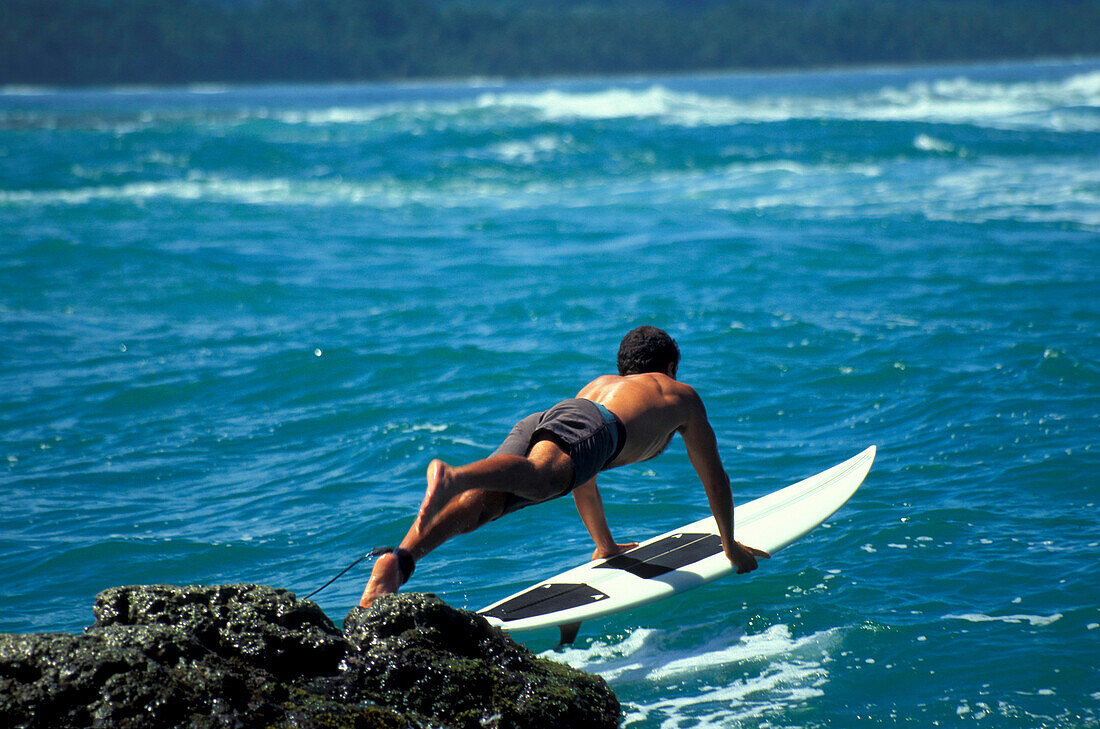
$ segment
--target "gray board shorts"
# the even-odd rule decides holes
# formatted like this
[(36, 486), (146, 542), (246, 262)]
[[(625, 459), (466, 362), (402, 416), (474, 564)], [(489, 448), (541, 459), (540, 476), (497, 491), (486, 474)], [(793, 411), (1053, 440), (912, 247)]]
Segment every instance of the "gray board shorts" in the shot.
[[(567, 490), (551, 498), (557, 498), (571, 492), (577, 485), (586, 483), (615, 459), (625, 445), (625, 427), (619, 418), (600, 404), (584, 399), (577, 398), (563, 401), (543, 412), (531, 414), (517, 423), (493, 455), (503, 454), (526, 456), (536, 441), (548, 439), (557, 443), (570, 458), (574, 468), (573, 481)], [(507, 493), (508, 498), (502, 515), (512, 512), (538, 502)]]

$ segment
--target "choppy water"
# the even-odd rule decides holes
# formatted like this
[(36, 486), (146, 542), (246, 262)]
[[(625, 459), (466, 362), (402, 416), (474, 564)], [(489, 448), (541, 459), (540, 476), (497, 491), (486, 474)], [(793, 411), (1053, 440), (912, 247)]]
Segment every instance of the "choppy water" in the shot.
[[(862, 491), (826, 525), (751, 574), (586, 626), (576, 647), (553, 655), (606, 676), (623, 700), (627, 727), (1100, 726), (1100, 530), (1096, 513), (1100, 491), (1100, 63), (510, 83), (64, 91), (9, 88), (0, 93), (0, 631), (80, 630), (97, 591), (116, 584), (256, 581), (308, 592), (370, 546), (398, 542), (422, 494), (424, 467), (433, 455), (458, 463), (486, 455), (518, 417), (567, 396), (612, 366), (619, 337), (634, 324), (656, 323), (677, 336), (684, 354), (681, 375), (704, 395), (738, 499), (748, 499), (811, 474), (876, 443), (880, 456)], [(435, 592), (457, 606), (478, 608), (583, 558), (592, 550), (570, 501), (525, 510), (444, 547), (420, 564), (410, 588)], [(707, 514), (705, 498), (680, 445), (655, 462), (604, 474), (602, 489), (616, 536), (642, 539)], [(357, 570), (318, 596), (337, 622), (357, 600), (367, 570)], [(547, 652), (555, 636), (532, 634), (530, 646)]]

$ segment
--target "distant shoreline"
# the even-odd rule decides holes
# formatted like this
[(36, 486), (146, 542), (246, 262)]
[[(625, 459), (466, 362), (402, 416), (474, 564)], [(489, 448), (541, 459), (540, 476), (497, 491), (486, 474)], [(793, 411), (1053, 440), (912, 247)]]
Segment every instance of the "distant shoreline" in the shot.
[(0, 11), (0, 87), (232, 86), (266, 84), (405, 82), (450, 82), (471, 78), (520, 80), (787, 71), (896, 66), (1015, 62), (1052, 58), (1069, 59), (1100, 56), (1100, 0), (1074, 0), (1055, 4), (1038, 0), (717, 0), (672, 3), (664, 0), (575, 0), (531, 8), (509, 3), (447, 3), (429, 0), (312, 0), (306, 4), (292, 0), (100, 0), (9, 0)]
[(880, 74), (902, 73), (919, 69), (939, 69), (945, 71), (960, 71), (1029, 65), (1039, 67), (1068, 67), (1100, 64), (1100, 55), (1089, 56), (1020, 58), (956, 61), (836, 65), (803, 67), (705, 69), (674, 72), (653, 71), (616, 74), (570, 75), (560, 74), (520, 78), (471, 76), (398, 79), (235, 82), (218, 83), (188, 82), (165, 84), (63, 85), (0, 84), (0, 98), (30, 97), (66, 93), (112, 93), (122, 95), (152, 94), (165, 92), (215, 96), (245, 90), (312, 88), (353, 89), (372, 86), (402, 88), (459, 87), (488, 88), (521, 83), (562, 84), (657, 82), (696, 78), (700, 79), (740, 76), (824, 75), (845, 73)]

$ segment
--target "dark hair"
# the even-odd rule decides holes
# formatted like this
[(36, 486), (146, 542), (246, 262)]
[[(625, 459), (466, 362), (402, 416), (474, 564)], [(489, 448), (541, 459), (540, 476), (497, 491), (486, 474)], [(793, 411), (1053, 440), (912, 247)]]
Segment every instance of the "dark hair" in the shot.
[(664, 331), (655, 327), (646, 325), (635, 328), (626, 334), (620, 345), (617, 362), (620, 375), (638, 374), (652, 372), (665, 373), (671, 363), (678, 366), (680, 359), (680, 351), (674, 340)]

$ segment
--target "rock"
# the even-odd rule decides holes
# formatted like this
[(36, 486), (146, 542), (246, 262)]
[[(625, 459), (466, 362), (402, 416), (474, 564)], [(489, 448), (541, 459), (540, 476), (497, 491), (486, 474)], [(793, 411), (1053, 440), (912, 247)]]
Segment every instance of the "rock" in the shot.
[(417, 713), (460, 728), (478, 729), (485, 727), (538, 727), (542, 729), (570, 729), (580, 727), (618, 727), (620, 704), (603, 679), (533, 655), (473, 612), (454, 610), (434, 596), (414, 593), (383, 596), (369, 610), (353, 609), (344, 620), (344, 632), (356, 649), (348, 654), (343, 677), (347, 686), (361, 687), (363, 696), (381, 704)]
[(97, 596), (93, 609), (96, 629), (117, 626), (176, 626), (220, 657), (240, 659), (252, 667), (268, 671), (280, 677), (327, 675), (334, 672), (347, 651), (347, 641), (316, 603), (297, 600), (293, 593), (257, 585), (228, 585), (180, 589), (172, 586), (155, 585), (109, 589)]
[(253, 727), (293, 728), (422, 729), (441, 726), (451, 729), (598, 728), (619, 726), (620, 704), (602, 679), (535, 656), (472, 612), (452, 609), (433, 595), (408, 593), (380, 598), (370, 610), (355, 609), (346, 617), (342, 633), (313, 602), (298, 600), (292, 592), (256, 585), (182, 587), (158, 585), (112, 588), (98, 595), (94, 608), (96, 623), (80, 634), (0, 635), (0, 726), (34, 729), (79, 727), (245, 729)]

